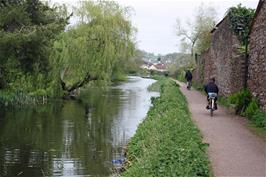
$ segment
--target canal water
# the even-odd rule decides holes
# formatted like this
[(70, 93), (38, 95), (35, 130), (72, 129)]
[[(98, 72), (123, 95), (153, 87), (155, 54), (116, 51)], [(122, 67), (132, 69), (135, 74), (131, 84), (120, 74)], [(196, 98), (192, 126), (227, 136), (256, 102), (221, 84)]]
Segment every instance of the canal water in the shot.
[(123, 148), (136, 131), (138, 125), (144, 118), (151, 105), (150, 98), (159, 94), (154, 92), (147, 91), (147, 87), (156, 81), (149, 79), (145, 79), (138, 77), (129, 77), (129, 81), (115, 86), (103, 89), (99, 88), (82, 89), (79, 99), (71, 101), (65, 101), (59, 100), (49, 104), (32, 108), (14, 109), (16, 108), (0, 108), (0, 176), (5, 177), (17, 176), (32, 177), (55, 176), (109, 176), (112, 172), (113, 162), (118, 159), (122, 159)]

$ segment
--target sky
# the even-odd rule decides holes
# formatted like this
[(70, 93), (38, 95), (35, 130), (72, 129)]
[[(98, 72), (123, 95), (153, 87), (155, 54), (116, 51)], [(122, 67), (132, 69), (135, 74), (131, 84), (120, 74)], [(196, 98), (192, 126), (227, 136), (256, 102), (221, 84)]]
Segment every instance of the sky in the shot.
[[(203, 3), (204, 5), (211, 6), (215, 8), (217, 12), (217, 22), (221, 21), (226, 12), (230, 7), (238, 5), (240, 3), (244, 6), (251, 8), (256, 8), (259, 0), (114, 0), (123, 6), (131, 6), (134, 10), (131, 18), (133, 26), (137, 28), (136, 39), (137, 43), (137, 47), (142, 50), (156, 54), (166, 54), (180, 51), (179, 43), (180, 39), (176, 35), (175, 30), (176, 18), (180, 19), (184, 23), (190, 19), (193, 19), (193, 17), (196, 13), (196, 9)], [(71, 5), (77, 4), (79, 0), (50, 0), (53, 2), (65, 3)]]

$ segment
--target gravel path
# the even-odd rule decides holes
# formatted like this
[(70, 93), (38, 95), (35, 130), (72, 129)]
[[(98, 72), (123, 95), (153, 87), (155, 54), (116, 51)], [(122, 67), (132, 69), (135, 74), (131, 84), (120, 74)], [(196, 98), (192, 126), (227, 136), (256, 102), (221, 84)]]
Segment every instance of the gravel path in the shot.
[(244, 119), (237, 116), (231, 115), (222, 107), (218, 107), (218, 110), (214, 112), (214, 117), (210, 117), (209, 112), (205, 109), (206, 105), (206, 97), (199, 92), (194, 90), (187, 91), (185, 84), (176, 81), (181, 87), (182, 93), (186, 96), (188, 101), (193, 120), (199, 128), (203, 136), (204, 142), (209, 143), (208, 153), (215, 176), (246, 177), (266, 177), (266, 143), (259, 137), (253, 133), (246, 127), (247, 121)]

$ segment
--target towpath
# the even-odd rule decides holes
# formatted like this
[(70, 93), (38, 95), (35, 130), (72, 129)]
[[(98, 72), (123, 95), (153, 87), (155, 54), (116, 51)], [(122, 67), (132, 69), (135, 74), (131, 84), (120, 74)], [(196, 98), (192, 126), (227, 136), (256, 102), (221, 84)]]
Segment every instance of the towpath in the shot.
[(194, 123), (195, 122), (202, 133), (204, 142), (209, 143), (208, 153), (212, 168), (215, 176), (219, 177), (223, 176), (232, 177), (266, 177), (266, 143), (249, 129), (247, 127), (247, 121), (240, 117), (228, 113), (225, 108), (220, 106), (217, 111), (214, 112), (214, 117), (210, 117), (209, 112), (205, 109), (206, 105), (206, 97), (199, 92), (193, 89), (189, 91), (184, 83), (177, 82), (180, 86), (182, 93), (186, 96)]

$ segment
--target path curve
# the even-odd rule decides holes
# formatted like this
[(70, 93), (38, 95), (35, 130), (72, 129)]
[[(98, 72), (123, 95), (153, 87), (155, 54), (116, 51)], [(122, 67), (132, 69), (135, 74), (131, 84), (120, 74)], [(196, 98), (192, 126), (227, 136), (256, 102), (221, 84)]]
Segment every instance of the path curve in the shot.
[(202, 133), (204, 142), (209, 144), (208, 153), (212, 168), (215, 176), (219, 177), (223, 176), (238, 177), (266, 177), (266, 143), (259, 137), (250, 131), (246, 126), (246, 121), (242, 118), (229, 114), (225, 109), (221, 107), (216, 111), (214, 113), (214, 117), (210, 117), (209, 112), (205, 109), (206, 105), (206, 97), (199, 92), (192, 89), (193, 90), (188, 91), (185, 84), (178, 81), (176, 81), (180, 86), (182, 92), (186, 97), (189, 104), (189, 108), (192, 114), (192, 118)]

